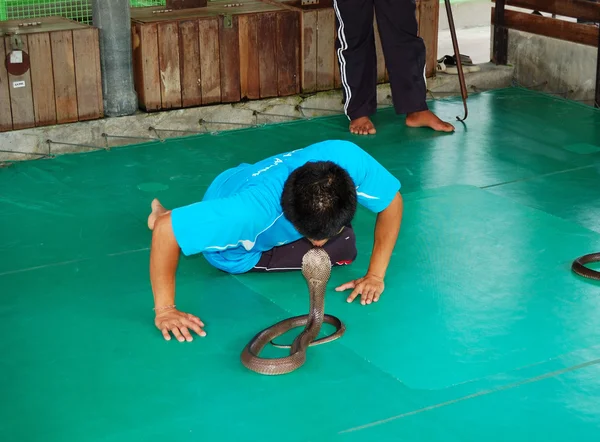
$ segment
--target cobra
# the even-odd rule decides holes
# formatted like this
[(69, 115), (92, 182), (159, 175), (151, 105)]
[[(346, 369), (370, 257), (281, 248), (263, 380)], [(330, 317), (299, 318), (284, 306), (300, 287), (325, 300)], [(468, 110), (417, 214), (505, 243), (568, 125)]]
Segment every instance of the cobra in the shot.
[[(257, 373), (267, 375), (279, 375), (289, 373), (301, 367), (306, 362), (306, 352), (309, 347), (333, 341), (341, 337), (345, 331), (345, 325), (336, 317), (324, 313), (326, 288), (330, 277), (332, 265), (328, 254), (321, 246), (310, 249), (303, 257), (302, 266), (302, 273), (309, 288), (309, 314), (296, 316), (281, 321), (261, 331), (253, 337), (243, 350), (241, 354), (241, 361), (245, 367)], [(269, 343), (281, 348), (290, 348), (289, 356), (278, 358), (263, 358), (259, 356), (264, 347)], [(302, 326), (306, 327), (289, 346), (277, 345), (273, 344), (273, 340), (291, 330)], [(316, 340), (323, 323), (332, 325), (337, 329), (330, 335)]]

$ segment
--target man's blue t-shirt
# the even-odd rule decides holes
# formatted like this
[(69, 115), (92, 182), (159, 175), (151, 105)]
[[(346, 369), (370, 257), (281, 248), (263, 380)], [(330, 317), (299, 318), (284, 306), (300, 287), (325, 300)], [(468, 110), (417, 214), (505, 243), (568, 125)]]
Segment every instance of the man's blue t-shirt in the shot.
[(301, 149), (273, 156), (254, 164), (243, 164), (222, 173), (211, 184), (201, 202), (174, 209), (171, 214), (174, 233), (182, 252), (186, 255), (201, 253), (215, 267), (233, 274), (248, 272), (258, 262), (263, 252), (278, 246), (298, 240), (302, 237), (293, 226), (283, 215), (280, 200), (285, 181), (292, 171), (310, 161), (332, 161), (346, 170), (356, 185), (358, 203), (375, 213), (379, 213), (388, 206), (400, 188), (400, 181), (370, 155), (353, 143), (347, 141), (331, 140), (317, 143)]

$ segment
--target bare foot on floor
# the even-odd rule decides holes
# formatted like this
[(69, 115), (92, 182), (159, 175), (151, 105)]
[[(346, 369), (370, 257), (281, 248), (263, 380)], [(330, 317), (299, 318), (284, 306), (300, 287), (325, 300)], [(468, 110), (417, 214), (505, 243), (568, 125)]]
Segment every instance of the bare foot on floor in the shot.
[(350, 122), (350, 132), (354, 134), (362, 135), (375, 134), (376, 132), (375, 128), (369, 117), (360, 117)]
[(151, 209), (152, 209), (151, 213), (148, 218), (148, 226), (150, 230), (153, 230), (157, 218), (162, 215), (169, 213), (161, 204), (158, 199), (154, 199), (151, 204)]
[(434, 130), (438, 131), (447, 132), (452, 132), (455, 130), (454, 126), (448, 123), (441, 120), (434, 114), (429, 110), (424, 111), (409, 113), (406, 118), (406, 125), (410, 127), (429, 127)]

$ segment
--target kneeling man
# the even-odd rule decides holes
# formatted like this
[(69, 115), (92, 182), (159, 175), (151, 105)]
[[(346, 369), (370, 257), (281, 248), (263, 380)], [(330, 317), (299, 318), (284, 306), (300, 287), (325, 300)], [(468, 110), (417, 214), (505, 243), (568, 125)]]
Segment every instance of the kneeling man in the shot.
[(338, 291), (353, 289), (347, 299), (351, 303), (360, 293), (362, 305), (378, 301), (384, 289), (384, 278), (401, 224), (403, 207), (399, 180), (371, 156), (355, 144), (347, 141), (332, 140), (317, 143), (301, 149), (273, 156), (254, 164), (243, 164), (223, 172), (212, 182), (201, 201), (171, 210), (165, 209), (158, 200), (153, 200), (148, 225), (152, 232), (150, 275), (155, 305), (155, 324), (168, 341), (171, 333), (180, 341), (192, 341), (189, 329), (205, 337), (204, 324), (197, 316), (180, 311), (175, 307), (175, 278), (180, 252), (187, 256), (200, 253), (216, 268), (232, 274), (300, 270), (303, 256), (312, 247), (323, 247), (329, 254), (334, 266), (351, 264), (357, 254), (354, 232), (351, 224), (358, 204), (377, 214), (372, 255), (364, 276), (337, 287)]

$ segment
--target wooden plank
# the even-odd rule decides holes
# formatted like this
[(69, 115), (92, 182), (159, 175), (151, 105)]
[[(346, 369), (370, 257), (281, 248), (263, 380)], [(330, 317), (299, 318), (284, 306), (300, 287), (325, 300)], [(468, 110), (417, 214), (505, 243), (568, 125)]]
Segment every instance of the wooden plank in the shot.
[(291, 11), (277, 13), (277, 62), (278, 96), (287, 96), (299, 93), (300, 88), (299, 79), (299, 63), (300, 31), (300, 24), (299, 13)]
[(301, 87), (302, 91), (308, 93), (316, 91), (317, 63), (317, 37), (318, 33), (317, 22), (317, 12), (315, 10), (302, 12), (302, 16), (301, 24), (303, 31), (303, 37), (301, 53), (302, 65), (301, 70), (302, 76)]
[(316, 89), (319, 91), (334, 89), (335, 38), (335, 18), (333, 9), (321, 9), (317, 11), (317, 24), (318, 28), (317, 43), (317, 62)]
[(385, 83), (385, 61), (382, 46), (381, 38), (379, 34), (378, 25), (375, 15), (374, 16), (373, 21), (374, 35), (376, 51), (377, 75), (377, 83)]
[(339, 59), (337, 53), (337, 48), (334, 53), (334, 89), (338, 89), (342, 87), (340, 69)]
[(176, 10), (158, 13), (158, 11), (165, 11), (165, 7), (152, 7), (132, 8), (131, 15), (133, 22), (148, 23), (165, 21), (186, 20), (197, 18), (202, 19), (234, 14), (248, 14), (272, 12), (278, 12), (282, 10), (282, 5), (270, 5), (259, 0), (252, 0), (247, 2), (233, 2), (235, 1), (211, 2), (206, 8), (201, 8), (181, 10)]
[(75, 73), (77, 94), (78, 119), (82, 121), (100, 118), (104, 116), (104, 109), (99, 44), (99, 31), (95, 28), (87, 28), (89, 29), (78, 30), (73, 32), (73, 42)]
[[(600, 3), (595, 2), (588, 0), (505, 0), (505, 4), (516, 7), (533, 10), (574, 18), (595, 22), (600, 21)], [(495, 2), (495, 0), (490, 1)]]
[(160, 77), (161, 109), (180, 108), (182, 104), (179, 45), (178, 22), (163, 22), (158, 24), (158, 52)]
[[(20, 35), (35, 33), (67, 30), (84, 29), (89, 27), (89, 25), (58, 16), (49, 16), (47, 17), (36, 17), (28, 19), (16, 19), (4, 21), (0, 21), (0, 35), (14, 32), (14, 28), (18, 28)], [(22, 26), (18, 26), (24, 23), (41, 23), (38, 25)], [(38, 7), (39, 13), (39, 5), (35, 5)]]
[(159, 110), (161, 107), (161, 93), (158, 48), (158, 28), (156, 24), (143, 25), (135, 24), (136, 33), (133, 46), (135, 77), (136, 78), (135, 85), (139, 98), (140, 107), (147, 111)]
[(274, 13), (266, 13), (258, 16), (259, 61), (260, 77), (260, 94), (261, 98), (273, 97), (277, 96), (278, 91), (276, 48), (277, 15)]
[[(517, 30), (530, 33), (586, 45), (596, 47), (598, 47), (599, 31), (598, 27), (540, 16), (509, 10), (505, 10), (504, 20), (506, 28)], [(495, 12), (496, 8), (492, 8), (492, 24), (495, 24)]]
[(221, 102), (220, 61), (219, 25), (217, 17), (208, 19), (202, 19), (198, 21), (199, 31), (200, 63), (200, 67), (202, 75), (201, 79), (202, 101), (203, 105)]
[[(10, 99), (12, 112), (13, 130), (35, 127), (35, 115), (33, 101), (33, 96), (31, 80), (31, 68), (25, 74), (17, 76), (9, 74), (8, 76)], [(21, 40), (22, 42), (21, 51), (29, 52), (27, 37), (23, 36)], [(11, 47), (10, 37), (5, 37), (5, 50), (10, 53), (12, 46)], [(16, 82), (20, 87), (15, 87)], [(24, 86), (20, 86), (24, 82)]]
[(31, 78), (34, 106), (35, 120), (36, 126), (40, 126), (56, 124), (57, 120), (56, 113), (55, 94), (50, 37), (48, 33), (43, 33), (39, 34), (28, 34), (29, 51), (31, 66)]
[(166, 11), (164, 6), (141, 8), (132, 8), (131, 13), (132, 20), (139, 23), (148, 23), (165, 21), (186, 20), (190, 20), (195, 18), (204, 19), (210, 17), (216, 17), (224, 15), (241, 14), (262, 14), (268, 12), (278, 12), (282, 10), (282, 5), (271, 5), (260, 0), (252, 0), (242, 2), (226, 1), (210, 2), (208, 6), (203, 8), (176, 10), (158, 13), (158, 11)]
[(259, 47), (257, 29), (258, 31), (258, 20), (257, 15), (244, 15), (240, 16), (238, 21), (239, 29), (240, 72), (240, 92), (242, 99), (256, 99), (260, 98), (259, 56)]
[(338, 89), (343, 87), (341, 80), (340, 65), (338, 54), (338, 49), (341, 45), (339, 40), (337, 16), (334, 13), (334, 34), (335, 38), (334, 43), (334, 64), (333, 62), (334, 70), (334, 88)]
[[(56, 119), (58, 124), (65, 123), (74, 122), (78, 120), (77, 90), (74, 58), (73, 35), (73, 31), (57, 31), (50, 33), (52, 61), (54, 80), (56, 111)], [(88, 50), (94, 50), (90, 46)]]
[(419, 16), (419, 33), (424, 42), (426, 49), (426, 77), (433, 77), (436, 72), (437, 62), (438, 40), (439, 12), (439, 0), (421, 0), (419, 4), (420, 9)]
[(200, 59), (199, 55), (200, 53), (198, 23), (197, 19), (196, 20), (183, 21), (179, 23), (179, 47), (181, 50), (180, 64), (181, 80), (181, 98), (183, 107), (197, 106), (202, 104), (201, 74)]
[(6, 58), (5, 44), (4, 39), (0, 39), (0, 117), (0, 132), (12, 130), (12, 116), (10, 96), (8, 77), (8, 73), (4, 61)]
[(220, 50), (221, 86), (221, 101), (225, 103), (240, 101), (241, 97), (240, 82), (240, 60), (239, 47), (238, 16), (231, 16), (231, 27), (225, 26), (225, 17), (221, 17), (219, 21)]
[[(132, 59), (133, 81), (138, 100), (138, 106), (143, 109), (145, 108), (145, 94), (143, 76), (144, 75), (143, 68), (143, 62), (141, 54), (141, 29), (142, 25), (138, 23), (132, 22), (131, 25)], [(74, 46), (78, 46), (76, 42)]]

